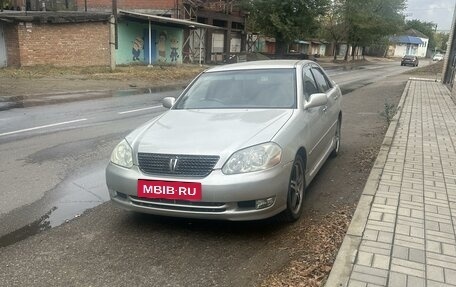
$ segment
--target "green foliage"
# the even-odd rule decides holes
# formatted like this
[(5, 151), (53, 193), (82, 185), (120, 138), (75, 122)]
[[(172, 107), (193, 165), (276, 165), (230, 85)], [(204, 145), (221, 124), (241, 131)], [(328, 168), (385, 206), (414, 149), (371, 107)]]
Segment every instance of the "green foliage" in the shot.
[(327, 10), (330, 0), (245, 0), (240, 4), (246, 11), (250, 12), (249, 19), (250, 24), (249, 28), (253, 31), (261, 33), (268, 36), (275, 37), (279, 44), (289, 43), (297, 39), (309, 38), (318, 35), (319, 19), (324, 15)]
[[(339, 44), (347, 39), (348, 27), (345, 15), (345, 10), (346, 0), (333, 0), (329, 6), (326, 14), (322, 17), (320, 22), (321, 24), (319, 36), (323, 39), (329, 40), (334, 44), (334, 48), (337, 49), (338, 45)], [(333, 52), (334, 60), (337, 60), (337, 51), (335, 50), (331, 52)]]
[(406, 21), (404, 29), (406, 30), (410, 29), (414, 29), (419, 31), (425, 35), (429, 37), (434, 33), (436, 26), (436, 24), (432, 22), (427, 22), (415, 19), (411, 20)]
[(354, 47), (377, 46), (385, 45), (389, 36), (394, 34), (401, 30), (404, 22), (404, 17), (402, 13), (405, 8), (405, 4), (406, 0), (333, 0), (327, 13), (323, 19), (322, 31), (321, 35), (336, 44), (341, 42), (346, 41)]
[(381, 112), (381, 116), (383, 116), (386, 120), (388, 125), (389, 125), (396, 114), (398, 109), (397, 109), (396, 105), (385, 100), (384, 106), (384, 110)]
[(429, 42), (428, 46), (431, 50), (435, 48), (436, 46), (436, 41), (434, 38), (435, 31), (437, 27), (435, 23), (431, 22), (422, 21), (416, 19), (412, 20), (406, 21), (405, 25), (404, 30), (413, 29), (414, 29), (420, 32), (429, 37)]
[(444, 33), (440, 32), (435, 34), (434, 33), (434, 37), (436, 45), (436, 49), (440, 51), (446, 51), (447, 47), (447, 44), (449, 40), (449, 35), (448, 33)]
[(406, 6), (406, 0), (240, 0), (244, 10), (250, 12), (249, 19), (249, 30), (261, 33), (276, 38), (279, 50), (281, 44), (289, 43), (297, 39), (303, 39), (315, 37), (321, 37), (336, 43), (346, 42), (356, 47), (360, 46), (379, 45), (385, 44), (387, 37), (399, 32), (404, 27), (404, 17), (402, 13)]
[(322, 18), (321, 25), (321, 31), (320, 35), (324, 38), (331, 40), (337, 43), (343, 40), (347, 37), (348, 28), (346, 19), (345, 14), (345, 8), (346, 0), (333, 0), (331, 4), (329, 5), (327, 13)]
[(402, 13), (405, 8), (405, 0), (347, 0), (346, 7), (346, 16), (349, 27), (348, 40), (353, 46), (365, 46), (379, 43), (379, 41), (383, 41), (384, 37), (394, 34), (400, 30), (404, 19)]

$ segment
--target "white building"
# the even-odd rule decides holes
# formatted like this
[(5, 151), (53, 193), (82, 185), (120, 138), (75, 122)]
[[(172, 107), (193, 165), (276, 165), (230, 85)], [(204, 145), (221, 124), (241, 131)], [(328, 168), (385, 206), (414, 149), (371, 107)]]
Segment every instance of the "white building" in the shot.
[(414, 55), (418, 57), (422, 58), (426, 57), (429, 42), (429, 38), (425, 35), (418, 31), (413, 29), (408, 30), (402, 35), (390, 38), (393, 44), (389, 48), (388, 52), (388, 56), (393, 57), (402, 57), (406, 55)]

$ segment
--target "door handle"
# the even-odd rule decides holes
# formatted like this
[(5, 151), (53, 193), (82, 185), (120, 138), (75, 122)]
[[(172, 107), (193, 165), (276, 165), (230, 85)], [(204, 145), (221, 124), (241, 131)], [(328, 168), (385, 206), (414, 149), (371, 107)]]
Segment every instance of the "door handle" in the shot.
[(327, 106), (324, 106), (322, 110), (324, 112), (326, 112), (328, 108)]

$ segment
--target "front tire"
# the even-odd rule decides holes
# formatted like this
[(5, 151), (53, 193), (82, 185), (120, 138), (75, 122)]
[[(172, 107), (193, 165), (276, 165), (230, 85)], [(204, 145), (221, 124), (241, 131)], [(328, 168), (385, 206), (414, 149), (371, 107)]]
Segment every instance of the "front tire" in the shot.
[(286, 209), (280, 215), (280, 219), (286, 222), (292, 222), (297, 221), (300, 217), (303, 211), (304, 200), (306, 183), (305, 182), (305, 167), (304, 162), (301, 156), (297, 155), (294, 161), (290, 177), (287, 198), (287, 205)]

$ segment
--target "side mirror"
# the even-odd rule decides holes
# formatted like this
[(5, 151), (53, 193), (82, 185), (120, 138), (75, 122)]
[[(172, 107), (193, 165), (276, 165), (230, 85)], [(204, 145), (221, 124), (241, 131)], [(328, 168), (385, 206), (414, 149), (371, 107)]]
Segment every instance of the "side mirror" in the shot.
[(326, 105), (328, 101), (325, 93), (314, 93), (316, 94), (312, 94), (309, 99), (304, 105), (304, 109), (308, 109), (321, 106)]
[(176, 100), (174, 97), (173, 97), (165, 97), (162, 101), (163, 108), (164, 107), (169, 109), (175, 104)]

